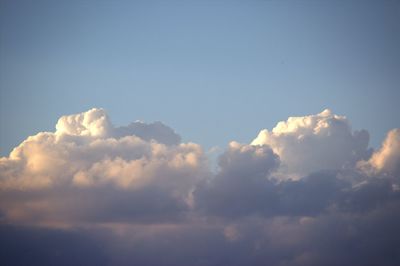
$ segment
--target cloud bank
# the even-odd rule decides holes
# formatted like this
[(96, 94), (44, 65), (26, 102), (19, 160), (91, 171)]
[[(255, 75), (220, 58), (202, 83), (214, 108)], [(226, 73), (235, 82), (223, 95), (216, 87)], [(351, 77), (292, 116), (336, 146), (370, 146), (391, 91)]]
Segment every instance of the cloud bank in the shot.
[(151, 123), (135, 122), (127, 126), (115, 127), (103, 109), (92, 109), (83, 113), (60, 117), (54, 132), (42, 132), (27, 138), (6, 157), (0, 158), (0, 230), (3, 254), (1, 259), (9, 265), (20, 265), (27, 261), (34, 264), (47, 265), (62, 264), (133, 265), (400, 265), (400, 251), (400, 129), (390, 130), (380, 149), (374, 150), (368, 147), (369, 136), (367, 130), (353, 131), (347, 118), (325, 110), (319, 114), (290, 118), (277, 124), (272, 130), (264, 129), (248, 144), (232, 141), (218, 159), (218, 171), (211, 171), (208, 160), (200, 145), (193, 143), (182, 143), (180, 136), (167, 126), (159, 122)]

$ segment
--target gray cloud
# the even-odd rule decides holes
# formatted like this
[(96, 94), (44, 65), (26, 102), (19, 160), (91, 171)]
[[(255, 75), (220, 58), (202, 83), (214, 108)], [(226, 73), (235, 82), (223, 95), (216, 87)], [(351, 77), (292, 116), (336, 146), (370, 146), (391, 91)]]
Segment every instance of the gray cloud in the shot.
[(156, 122), (148, 124), (138, 121), (125, 126), (114, 128), (113, 135), (114, 137), (119, 138), (124, 136), (128, 136), (133, 135), (140, 137), (140, 138), (148, 141), (153, 140), (168, 145), (178, 145), (181, 141), (181, 137), (169, 127), (165, 125), (160, 122)]
[(245, 145), (234, 142), (232, 142), (225, 153), (221, 155), (219, 162), (220, 170), (213, 178), (198, 185), (194, 193), (195, 197), (196, 207), (217, 215), (239, 216), (261, 211), (270, 211), (270, 207), (277, 198), (273, 189), (272, 181), (268, 180), (269, 174), (279, 166), (279, 157), (267, 146), (257, 146)]

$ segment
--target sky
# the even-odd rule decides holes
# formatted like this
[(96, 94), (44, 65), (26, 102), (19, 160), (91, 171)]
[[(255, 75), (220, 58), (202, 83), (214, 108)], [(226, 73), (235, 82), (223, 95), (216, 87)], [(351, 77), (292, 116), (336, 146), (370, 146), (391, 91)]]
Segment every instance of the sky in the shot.
[(367, 129), (371, 134), (371, 145), (376, 148), (393, 124), (399, 125), (397, 101), (399, 97), (400, 69), (400, 30), (398, 1), (304, 1), (1, 1), (0, 16), (0, 124), (0, 155), (5, 156), (27, 136), (44, 130), (51, 131), (59, 116), (66, 114), (81, 112), (94, 107), (104, 108), (113, 116), (115, 125), (123, 125), (135, 120), (164, 122), (183, 134), (185, 139), (195, 141), (208, 147), (223, 146), (232, 140), (249, 141), (254, 137), (253, 132), (273, 125), (289, 116), (317, 113), (327, 108), (351, 118), (355, 129)]
[(400, 2), (394, 0), (372, 1), (256, 0), (244, 1), (40, 1), (1, 0), (0, 5), (0, 261), (8, 265), (197, 265), (201, 266), (244, 265), (298, 266), (307, 265), (400, 265), (400, 124), (398, 102), (400, 98)]

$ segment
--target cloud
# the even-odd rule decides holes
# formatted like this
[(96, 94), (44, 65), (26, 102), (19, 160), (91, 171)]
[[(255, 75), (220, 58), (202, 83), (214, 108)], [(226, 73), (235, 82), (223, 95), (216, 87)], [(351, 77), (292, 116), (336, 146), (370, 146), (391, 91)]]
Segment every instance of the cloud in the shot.
[(364, 130), (352, 132), (349, 122), (346, 117), (333, 114), (330, 110), (327, 109), (316, 115), (311, 115), (300, 117), (289, 117), (287, 121), (280, 121), (270, 132), (266, 129), (260, 131), (257, 137), (252, 141), (251, 145), (269, 145), (275, 153), (279, 155), (282, 165), (281, 169), (283, 174), (283, 178), (291, 177), (298, 178), (319, 170), (336, 169), (341, 169), (351, 167), (358, 161), (369, 157), (370, 153), (368, 149), (369, 133)]
[[(0, 158), (0, 188), (2, 201), (0, 205), (5, 211), (6, 217), (26, 222), (31, 220), (48, 222), (55, 219), (59, 222), (92, 220), (96, 217), (100, 217), (103, 222), (109, 213), (109, 220), (147, 220), (142, 215), (156, 218), (158, 211), (163, 218), (169, 212), (176, 213), (188, 207), (186, 201), (190, 191), (198, 179), (206, 174), (206, 159), (200, 146), (192, 143), (179, 143), (180, 137), (171, 129), (160, 123), (146, 124), (139, 121), (126, 127), (114, 127), (103, 109), (92, 109), (83, 113), (61, 117), (57, 123), (55, 132), (42, 132), (28, 138), (12, 151), (9, 157)], [(61, 214), (66, 211), (70, 212), (69, 218)], [(130, 201), (129, 206), (121, 206)]]
[(154, 140), (159, 143), (170, 145), (179, 144), (181, 140), (180, 136), (177, 134), (170, 128), (160, 122), (156, 122), (148, 124), (140, 121), (137, 121), (128, 125), (129, 126), (114, 127), (104, 109), (98, 108), (94, 108), (82, 113), (64, 116), (59, 119), (56, 125), (56, 130), (55, 134), (60, 138), (66, 138), (75, 136), (82, 137), (105, 138), (114, 138), (118, 139), (127, 136), (136, 136), (146, 141)]
[(114, 128), (113, 132), (113, 136), (117, 138), (133, 135), (137, 136), (144, 140), (149, 141), (154, 140), (160, 143), (168, 145), (178, 145), (181, 141), (181, 137), (177, 134), (169, 127), (165, 125), (160, 122), (156, 122), (148, 124), (140, 121), (135, 121), (137, 122), (132, 123), (127, 126), (117, 127), (119, 128)]
[(394, 129), (389, 132), (380, 149), (374, 151), (368, 147), (368, 132), (352, 130), (348, 120), (327, 110), (315, 115), (289, 118), (286, 122), (280, 122), (272, 131), (262, 130), (256, 139), (248, 144), (232, 141), (219, 157), (217, 170), (213, 172), (200, 145), (192, 143), (181, 143), (180, 138), (171, 128), (159, 122), (149, 124), (137, 122), (121, 127), (115, 127), (103, 109), (92, 109), (84, 113), (61, 117), (54, 132), (42, 132), (27, 138), (6, 157), (0, 158), (0, 237), (13, 244), (2, 247), (7, 251), (0, 258), (9, 265), (24, 264), (23, 255), (33, 262), (43, 265), (57, 264), (57, 257), (48, 249), (59, 253), (59, 258), (74, 264), (139, 265), (272, 265), (280, 266), (323, 265), (400, 265), (398, 225), (400, 221), (400, 129)]
[(394, 129), (389, 131), (384, 141), (382, 147), (378, 151), (374, 152), (371, 158), (366, 162), (362, 160), (359, 164), (360, 167), (367, 171), (371, 171), (375, 173), (381, 173), (389, 175), (393, 177), (400, 178), (400, 129)]
[(198, 185), (194, 193), (196, 205), (197, 209), (203, 209), (209, 213), (213, 213), (217, 215), (237, 216), (249, 214), (262, 210), (266, 210), (275, 196), (271, 191), (271, 182), (267, 178), (271, 172), (279, 166), (279, 157), (267, 146), (257, 146), (242, 144), (235, 142), (231, 142), (226, 152), (221, 155), (219, 159), (219, 172), (212, 178)]
[(355, 214), (334, 212), (316, 217), (295, 217), (290, 216), (265, 218), (252, 217), (231, 223), (208, 221), (200, 224), (174, 225), (139, 225), (115, 229), (110, 233), (103, 229), (67, 230), (51, 230), (47, 233), (39, 230), (32, 231), (19, 228), (12, 230), (6, 228), (1, 232), (9, 244), (4, 246), (2, 258), (9, 265), (16, 265), (25, 258), (42, 265), (51, 265), (59, 259), (63, 260), (60, 265), (69, 265), (65, 262), (74, 262), (74, 264), (85, 264), (90, 263), (122, 266), (135, 264), (142, 265), (204, 265), (208, 266), (223, 265), (289, 265), (293, 266), (314, 265), (373, 265), (396, 266), (400, 260), (398, 249), (400, 242), (397, 232), (400, 219), (398, 209), (400, 205), (394, 205), (371, 212)]
[(213, 178), (197, 186), (194, 193), (197, 210), (204, 215), (221, 217), (228, 220), (233, 220), (248, 216), (272, 217), (281, 216), (306, 216), (313, 217), (325, 214), (333, 211), (359, 213), (372, 210), (386, 204), (400, 200), (400, 190), (396, 187), (397, 183), (383, 176), (370, 176), (356, 169), (350, 170), (340, 170), (318, 171), (297, 180), (284, 180), (274, 179), (272, 173), (254, 174), (253, 169), (249, 163), (250, 172), (238, 171), (227, 172), (223, 169)]
[(72, 265), (110, 265), (107, 256), (100, 243), (93, 238), (85, 230), (60, 230), (44, 228), (26, 227), (22, 227), (7, 225), (0, 225), (0, 235), (2, 240), (0, 244), (2, 264), (7, 265), (59, 265), (63, 266)]
[(56, 134), (59, 135), (79, 136), (98, 137), (104, 137), (109, 136), (112, 130), (112, 126), (106, 113), (103, 109), (94, 108), (82, 113), (64, 116), (59, 119), (56, 125)]

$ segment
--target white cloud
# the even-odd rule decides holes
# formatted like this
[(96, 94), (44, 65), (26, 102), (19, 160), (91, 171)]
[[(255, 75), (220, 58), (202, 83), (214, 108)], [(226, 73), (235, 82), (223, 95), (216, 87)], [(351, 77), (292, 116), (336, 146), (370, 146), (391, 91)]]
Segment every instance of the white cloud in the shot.
[(85, 136), (96, 137), (107, 137), (110, 133), (112, 126), (106, 113), (103, 109), (94, 108), (85, 112), (77, 114), (64, 116), (59, 119), (56, 125), (56, 134), (59, 135)]
[(373, 167), (374, 170), (379, 173), (384, 173), (400, 179), (400, 129), (394, 129), (389, 131), (386, 138), (383, 143), (381, 148), (375, 152), (367, 163), (368, 164)]
[[(107, 189), (120, 193), (127, 193), (127, 199), (133, 198), (145, 208), (145, 201), (152, 201), (151, 196), (156, 200), (162, 198), (165, 202), (176, 201), (176, 206), (184, 205), (190, 192), (198, 179), (206, 175), (207, 170), (207, 161), (200, 146), (193, 143), (175, 143), (181, 139), (174, 131), (161, 123), (146, 124), (142, 122), (136, 122), (126, 127), (115, 128), (111, 123), (105, 111), (101, 109), (93, 109), (80, 114), (60, 117), (55, 132), (42, 132), (28, 138), (12, 151), (9, 157), (0, 158), (0, 191), (6, 192), (15, 191), (40, 191), (40, 197), (33, 196), (29, 198), (30, 204), (25, 204), (27, 199), (20, 201), (20, 205), (11, 204), (8, 198), (0, 204), (6, 212), (15, 213), (18, 208), (26, 213), (33, 213), (32, 209), (42, 212), (58, 212), (71, 207), (64, 204), (58, 204), (51, 192), (62, 189), (69, 192), (58, 195), (74, 204), (73, 208), (89, 208), (84, 204), (80, 204), (78, 199), (74, 201), (74, 195), (81, 193), (83, 188), (89, 196), (98, 197), (100, 196), (87, 190), (100, 191)], [(114, 206), (112, 202), (116, 197), (109, 195), (110, 205)], [(24, 219), (30, 220), (25, 214)], [(143, 191), (152, 191), (147, 194)], [(19, 198), (14, 200), (19, 203)], [(42, 208), (36, 208), (41, 204)], [(135, 135), (136, 130), (139, 136)]]
[(259, 135), (250, 143), (253, 145), (269, 145), (275, 153), (279, 155), (281, 162), (281, 177), (286, 178), (291, 177), (296, 179), (319, 170), (332, 169), (342, 169), (347, 167), (351, 167), (358, 161), (369, 156), (368, 146), (369, 136), (365, 130), (352, 132), (349, 122), (346, 117), (335, 115), (328, 109), (316, 115), (311, 115), (300, 117), (289, 117), (287, 121), (281, 121), (270, 131), (266, 129), (260, 131)]

